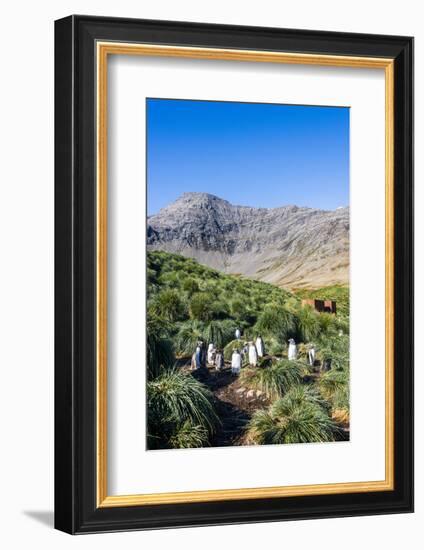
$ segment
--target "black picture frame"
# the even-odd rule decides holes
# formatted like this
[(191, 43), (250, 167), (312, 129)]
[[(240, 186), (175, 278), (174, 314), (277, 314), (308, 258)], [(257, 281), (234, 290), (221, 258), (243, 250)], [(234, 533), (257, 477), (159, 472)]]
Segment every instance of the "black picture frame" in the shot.
[[(285, 29), (142, 20), (72, 15), (55, 22), (55, 528), (72, 534), (111, 531), (257, 522), (409, 512), (413, 511), (413, 39), (409, 37), (372, 35)], [(95, 45), (98, 40), (325, 54), (340, 56), (386, 57), (395, 59), (394, 99), (394, 280), (395, 341), (394, 348), (394, 491), (389, 491), (192, 503), (98, 508), (96, 502), (96, 166)]]

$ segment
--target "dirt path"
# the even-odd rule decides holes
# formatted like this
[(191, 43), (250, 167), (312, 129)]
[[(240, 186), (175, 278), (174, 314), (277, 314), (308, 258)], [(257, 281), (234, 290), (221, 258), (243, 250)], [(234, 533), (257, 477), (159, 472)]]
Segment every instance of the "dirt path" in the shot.
[(255, 410), (266, 408), (268, 404), (266, 397), (262, 392), (256, 392), (243, 387), (240, 383), (239, 378), (231, 374), (230, 364), (226, 364), (224, 369), (219, 372), (212, 368), (203, 369), (192, 372), (193, 376), (206, 385), (214, 394), (216, 410), (222, 424), (211, 443), (212, 446), (235, 446), (244, 444), (245, 430), (247, 424)]

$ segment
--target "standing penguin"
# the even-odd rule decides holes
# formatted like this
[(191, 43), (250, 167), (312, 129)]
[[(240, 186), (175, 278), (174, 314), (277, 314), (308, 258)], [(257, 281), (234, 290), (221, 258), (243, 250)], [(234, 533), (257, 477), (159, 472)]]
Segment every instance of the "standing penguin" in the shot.
[(240, 340), (241, 334), (241, 332), (239, 328), (237, 328), (235, 332), (235, 336), (237, 340)]
[(290, 338), (288, 342), (289, 342), (288, 351), (288, 360), (296, 360), (297, 356), (297, 349), (295, 341), (293, 338)]
[(257, 366), (258, 360), (258, 354), (254, 342), (249, 342), (249, 364), (252, 366)]
[(215, 352), (214, 344), (212, 343), (210, 343), (208, 347), (207, 358), (208, 364), (212, 366), (214, 364)]
[(201, 352), (201, 366), (204, 368), (206, 368), (206, 361), (207, 357), (206, 344), (202, 341), (200, 342)]
[(231, 362), (231, 370), (232, 374), (236, 375), (240, 373), (241, 369), (241, 357), (240, 353), (238, 349), (235, 349), (233, 352)]
[(196, 370), (201, 368), (202, 366), (202, 350), (200, 344), (199, 346), (200, 342), (196, 348), (195, 355), (195, 368)]
[(255, 343), (258, 356), (258, 357), (262, 357), (265, 355), (265, 351), (263, 339), (262, 339), (261, 335), (258, 335), (258, 336)]
[(309, 348), (308, 353), (308, 362), (310, 366), (314, 366), (315, 360), (315, 348), (313, 345)]
[(218, 349), (216, 352), (215, 361), (216, 370), (218, 371), (222, 371), (224, 368), (224, 358), (222, 350)]
[(249, 347), (247, 342), (245, 342), (242, 348), (241, 353), (242, 361), (243, 363), (247, 361), (248, 357), (248, 355)]

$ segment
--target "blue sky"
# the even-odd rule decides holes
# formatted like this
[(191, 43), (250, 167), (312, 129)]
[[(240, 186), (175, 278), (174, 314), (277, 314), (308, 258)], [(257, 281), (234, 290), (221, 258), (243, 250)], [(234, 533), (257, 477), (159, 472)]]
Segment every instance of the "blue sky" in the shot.
[(148, 215), (152, 215), (188, 191), (207, 192), (225, 199), (234, 204), (270, 208), (290, 204), (331, 210), (349, 204), (349, 107), (329, 107), (181, 100), (147, 99), (147, 183)]

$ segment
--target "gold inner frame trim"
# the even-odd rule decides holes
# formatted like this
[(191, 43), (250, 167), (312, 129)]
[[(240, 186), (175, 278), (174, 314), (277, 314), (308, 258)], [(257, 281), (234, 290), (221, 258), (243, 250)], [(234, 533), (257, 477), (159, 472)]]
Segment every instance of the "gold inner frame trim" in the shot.
[[(96, 343), (97, 377), (97, 507), (139, 506), (153, 504), (166, 504), (281, 497), (385, 491), (394, 490), (394, 60), (389, 58), (379, 58), (225, 49), (171, 46), (131, 43), (97, 41), (96, 45), (97, 63), (97, 231), (97, 339)], [(234, 489), (108, 496), (107, 490), (107, 63), (109, 55), (130, 55), (256, 62), (379, 69), (385, 69), (385, 200), (385, 274), (386, 296), (385, 329), (386, 333), (385, 344), (386, 359), (385, 368), (385, 480), (373, 481)]]

